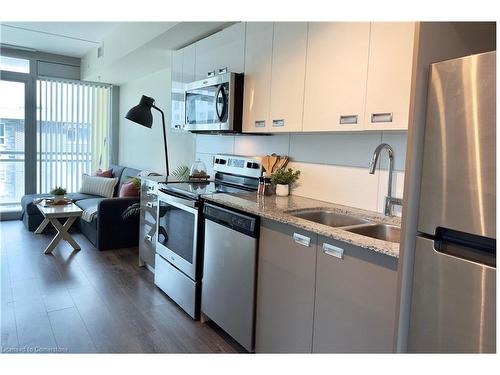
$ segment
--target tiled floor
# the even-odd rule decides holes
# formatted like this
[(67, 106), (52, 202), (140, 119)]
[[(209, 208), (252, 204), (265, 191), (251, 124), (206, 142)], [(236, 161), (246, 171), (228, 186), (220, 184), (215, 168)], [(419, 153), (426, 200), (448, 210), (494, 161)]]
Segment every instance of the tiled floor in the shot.
[(194, 321), (154, 285), (153, 276), (148, 270), (137, 266), (137, 249), (133, 248), (98, 252), (79, 232), (73, 235), (83, 250), (76, 252), (63, 240), (51, 255), (43, 255), (43, 250), (53, 237), (53, 233), (38, 235), (27, 231), (20, 221), (0, 222), (1, 304), (1, 347), (3, 353), (15, 352), (152, 353), (214, 353), (239, 352), (242, 348), (212, 323), (203, 324)]

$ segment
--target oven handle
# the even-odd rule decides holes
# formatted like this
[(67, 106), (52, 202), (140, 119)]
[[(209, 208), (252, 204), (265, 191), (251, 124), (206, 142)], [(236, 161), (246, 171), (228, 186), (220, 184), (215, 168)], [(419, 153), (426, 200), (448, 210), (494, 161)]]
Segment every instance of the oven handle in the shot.
[(198, 210), (196, 206), (196, 201), (191, 200), (178, 197), (159, 191), (158, 194), (158, 202), (163, 201), (168, 204), (183, 210), (198, 215)]

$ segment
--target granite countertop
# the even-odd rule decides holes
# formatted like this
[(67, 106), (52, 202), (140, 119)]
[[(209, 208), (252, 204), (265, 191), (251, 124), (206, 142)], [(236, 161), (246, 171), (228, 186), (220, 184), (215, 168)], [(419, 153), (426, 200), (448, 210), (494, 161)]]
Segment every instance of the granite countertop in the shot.
[(326, 202), (298, 196), (279, 197), (273, 196), (260, 197), (255, 193), (233, 194), (225, 194), (219, 193), (202, 196), (206, 200), (237, 209), (299, 228), (324, 236), (349, 243), (360, 247), (399, 259), (399, 243), (394, 243), (364, 236), (344, 230), (292, 216), (293, 211), (305, 209), (325, 209), (369, 220), (374, 223), (383, 223), (401, 226), (401, 219), (397, 217), (386, 217), (379, 213)]

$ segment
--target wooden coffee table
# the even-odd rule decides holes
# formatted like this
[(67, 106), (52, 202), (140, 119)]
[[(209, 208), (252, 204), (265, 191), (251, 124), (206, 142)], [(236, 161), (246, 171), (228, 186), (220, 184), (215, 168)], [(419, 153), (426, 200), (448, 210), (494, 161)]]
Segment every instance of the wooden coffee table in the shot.
[[(81, 216), (83, 211), (73, 203), (65, 205), (55, 205), (45, 206), (40, 203), (36, 205), (44, 217), (43, 221), (35, 231), (36, 234), (41, 234), (49, 222), (54, 226), (58, 233), (56, 235), (44, 251), (45, 254), (50, 254), (62, 239), (66, 240), (75, 250), (80, 250), (80, 246), (78, 244), (71, 236), (68, 231), (71, 226), (77, 218)], [(66, 222), (62, 225), (58, 218), (67, 218)]]

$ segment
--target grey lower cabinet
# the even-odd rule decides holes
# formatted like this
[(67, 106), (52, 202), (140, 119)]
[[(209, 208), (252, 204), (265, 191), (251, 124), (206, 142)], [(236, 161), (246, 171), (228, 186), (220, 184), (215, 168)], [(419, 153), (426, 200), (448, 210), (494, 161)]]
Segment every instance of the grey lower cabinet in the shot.
[(383, 254), (377, 253), (343, 242), (320, 236), (318, 243), (313, 344), (313, 352), (320, 353), (381, 353), (394, 351), (394, 342), (397, 283), (397, 259)]
[(142, 265), (146, 264), (152, 268), (155, 268), (155, 260), (156, 232), (157, 212), (158, 208), (157, 203), (157, 182), (146, 179), (141, 179), (140, 204), (140, 221), (139, 244), (139, 264)]
[(261, 223), (261, 229), (259, 245), (258, 277), (257, 288), (255, 352), (260, 353), (310, 353), (312, 348), (313, 318), (317, 235), (269, 220), (263, 219)]
[(259, 248), (256, 317), (256, 338), (255, 349), (257, 353), (377, 353), (394, 352), (396, 313), (397, 259), (343, 242), (334, 240), (267, 219), (262, 219)]

